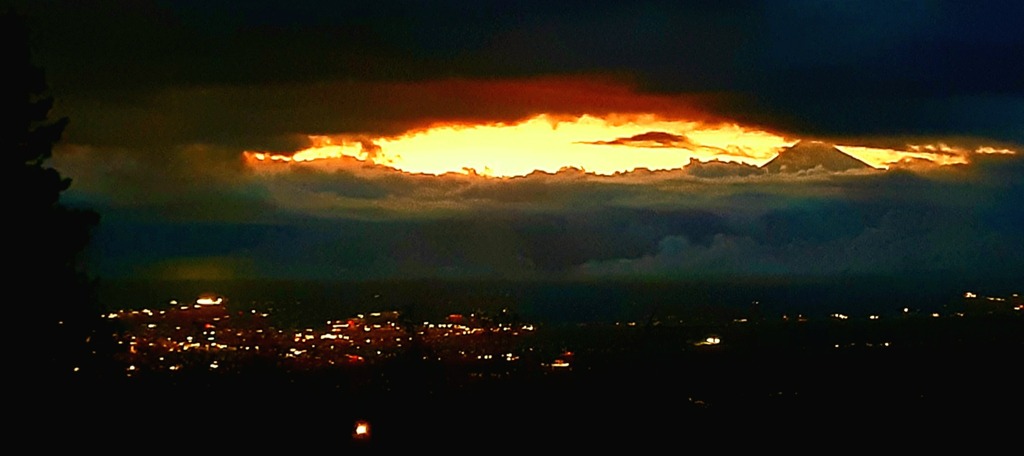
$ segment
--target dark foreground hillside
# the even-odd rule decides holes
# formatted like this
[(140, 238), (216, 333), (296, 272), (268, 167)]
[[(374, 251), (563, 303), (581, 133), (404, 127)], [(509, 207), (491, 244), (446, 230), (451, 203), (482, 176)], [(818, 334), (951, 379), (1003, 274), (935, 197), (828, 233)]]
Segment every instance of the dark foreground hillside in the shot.
[[(814, 444), (868, 445), (874, 441), (926, 446), (955, 441), (983, 445), (1008, 437), (1022, 415), (1020, 362), (1024, 357), (1024, 318), (1013, 313), (935, 319), (923, 316), (885, 321), (786, 321), (696, 326), (603, 324), (548, 327), (534, 341), (539, 360), (514, 364), (429, 362), (412, 355), (356, 366), (288, 372), (256, 362), (230, 373), (195, 370), (128, 376), (121, 372), (77, 373), (46, 386), (29, 398), (21, 422), (55, 448), (168, 449), (211, 451), (296, 450), (395, 450), (465, 452), (556, 447), (565, 450), (596, 450), (624, 446), (650, 451), (670, 445), (677, 448), (778, 448)], [(572, 351), (564, 368), (543, 363), (547, 349)], [(369, 439), (353, 439), (353, 429), (358, 419), (370, 423)]]

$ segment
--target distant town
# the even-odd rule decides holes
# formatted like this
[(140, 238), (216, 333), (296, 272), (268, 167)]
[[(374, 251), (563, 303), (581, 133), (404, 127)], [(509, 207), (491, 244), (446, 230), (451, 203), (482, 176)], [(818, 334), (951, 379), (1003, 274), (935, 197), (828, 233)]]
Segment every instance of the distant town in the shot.
[(191, 303), (171, 302), (167, 309), (148, 309), (114, 312), (106, 317), (119, 322), (125, 330), (115, 336), (124, 349), (119, 358), (127, 365), (126, 375), (136, 375), (142, 372), (175, 371), (198, 368), (226, 371), (260, 360), (269, 360), (285, 371), (308, 371), (337, 366), (356, 366), (395, 358), (411, 350), (426, 348), (421, 356), (444, 362), (517, 362), (533, 349), (525, 341), (537, 330), (533, 324), (517, 321), (502, 314), (492, 316), (476, 313), (451, 315), (442, 322), (410, 322), (398, 311), (373, 311), (326, 322), (318, 328), (284, 328), (273, 325), (271, 314), (254, 310), (232, 313), (223, 305), (225, 297), (204, 296)]
[(941, 312), (922, 313), (905, 307), (901, 316), (869, 315), (855, 319), (844, 313), (832, 313), (826, 318), (813, 319), (802, 314), (784, 314), (773, 319), (758, 313), (756, 304), (749, 315), (725, 321), (710, 322), (669, 317), (650, 320), (575, 324), (572, 328), (544, 326), (522, 320), (506, 308), (492, 313), (477, 311), (449, 315), (442, 321), (414, 321), (398, 310), (374, 310), (329, 321), (318, 327), (296, 328), (276, 326), (272, 314), (254, 309), (230, 311), (225, 304), (228, 298), (212, 294), (200, 296), (192, 302), (170, 301), (166, 308), (122, 310), (106, 315), (121, 330), (113, 335), (120, 349), (116, 358), (124, 364), (127, 377), (163, 372), (205, 370), (213, 372), (231, 372), (258, 362), (290, 373), (376, 364), (412, 355), (422, 360), (462, 366), (482, 366), (499, 365), (549, 370), (572, 370), (575, 352), (609, 353), (628, 349), (626, 342), (651, 331), (676, 334), (675, 342), (657, 349), (667, 351), (740, 349), (754, 327), (780, 328), (829, 324), (830, 330), (815, 339), (804, 340), (785, 349), (878, 349), (928, 343), (919, 336), (894, 332), (896, 323), (944, 322), (989, 317), (1021, 318), (1024, 301), (1018, 293), (1007, 296), (984, 296), (970, 291), (963, 293), (960, 306)]
[(63, 425), (98, 435), (116, 434), (142, 445), (183, 432), (206, 432), (224, 448), (287, 446), (311, 437), (333, 445), (398, 450), (440, 445), (469, 449), (518, 444), (532, 448), (550, 443), (597, 448), (608, 442), (651, 446), (665, 444), (719, 445), (702, 437), (728, 430), (786, 445), (812, 435), (873, 435), (885, 431), (987, 422), (988, 417), (1011, 416), (1021, 410), (1019, 361), (1024, 353), (1024, 302), (1019, 294), (995, 295), (964, 291), (939, 310), (905, 308), (896, 313), (766, 314), (755, 301), (744, 314), (707, 318), (660, 316), (634, 320), (560, 323), (525, 321), (512, 309), (458, 311), (431, 322), (394, 309), (373, 309), (304, 327), (277, 323), (274, 313), (241, 307), (227, 296), (207, 294), (153, 308), (109, 312), (114, 352), (109, 376), (89, 377), (84, 370), (71, 376), (85, 381), (72, 383), (41, 399), (70, 409), (119, 411), (115, 420), (84, 421), (72, 413), (57, 417)]

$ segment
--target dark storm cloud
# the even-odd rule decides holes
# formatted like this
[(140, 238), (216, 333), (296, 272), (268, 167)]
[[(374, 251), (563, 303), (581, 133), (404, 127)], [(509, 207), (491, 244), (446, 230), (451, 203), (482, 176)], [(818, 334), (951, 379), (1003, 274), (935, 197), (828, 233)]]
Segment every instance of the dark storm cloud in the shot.
[(141, 146), (175, 144), (183, 142), (216, 143), (228, 147), (288, 152), (310, 145), (305, 136), (347, 133), (363, 133), (376, 136), (396, 135), (437, 122), (470, 124), (518, 121), (540, 113), (571, 116), (654, 112), (698, 118), (711, 116), (686, 108), (688, 97), (641, 96), (610, 80), (549, 77), (517, 81), (481, 81), (454, 79), (435, 81), (388, 83), (346, 81), (230, 86), (176, 87), (148, 92), (144, 98), (125, 100), (68, 93), (60, 105), (62, 113), (78, 120), (69, 131), (69, 141), (97, 145)]
[[(311, 185), (295, 202), (275, 198), (274, 218), (225, 223), (180, 223), (154, 227), (138, 222), (100, 227), (114, 254), (101, 260), (110, 274), (125, 273), (114, 264), (135, 264), (137, 269), (164, 275), (232, 268), (267, 277), (353, 279), (403, 277), (593, 279), (631, 278), (686, 280), (799, 277), (816, 279), (867, 276), (896, 277), (909, 280), (939, 279), (966, 288), (982, 282), (1017, 283), (1024, 278), (1024, 248), (1019, 241), (1024, 235), (1024, 160), (1014, 156), (983, 156), (972, 166), (947, 167), (919, 173), (900, 171), (877, 174), (758, 175), (705, 178), (679, 171), (643, 177), (647, 184), (629, 183), (630, 177), (536, 175), (508, 182), (464, 176), (459, 180), (396, 174), (323, 173), (319, 180), (280, 175), (267, 185), (269, 195), (277, 194), (274, 185)], [(147, 256), (156, 250), (126, 247), (128, 239), (165, 239), (169, 258)], [(322, 198), (323, 208), (298, 204)], [(230, 226), (236, 226), (239, 239), (232, 239)], [(326, 210), (336, 203), (344, 209)], [(296, 194), (289, 186), (283, 194)]]
[(243, 2), (86, 2), (42, 1), (14, 3), (30, 16), (37, 42), (37, 57), (57, 86), (72, 92), (133, 99), (157, 88), (310, 83), (321, 81), (416, 81), (449, 78), (508, 78), (553, 75), (605, 74), (627, 76), (648, 90), (664, 93), (710, 93), (722, 95), (706, 106), (734, 119), (810, 136), (918, 134), (979, 137), (1024, 144), (1024, 62), (1024, 32), (1016, 23), (1024, 14), (1024, 5), (1013, 2), (977, 4), (950, 1), (884, 2), (743, 1), (731, 2), (652, 1), (623, 3), (561, 2), (447, 2), (303, 3), (268, 1)]
[(180, 220), (243, 220), (262, 216), (272, 209), (265, 186), (255, 184), (244, 168), (244, 163), (235, 151), (204, 145), (185, 145), (181, 146), (150, 146), (142, 153), (135, 149), (114, 147), (100, 148), (80, 146), (64, 146), (52, 162), (54, 166), (69, 173), (72, 178), (72, 186), (67, 195), (85, 205), (91, 205), (102, 211), (105, 220), (113, 220), (119, 217)]
[[(155, 1), (127, 2), (115, 0), (86, 2), (47, 1), (14, 3), (30, 14), (43, 42), (64, 65), (81, 69), (80, 83), (105, 87), (149, 87), (162, 85), (279, 82), (353, 78), (364, 79), (413, 80), (452, 76), (489, 77), (605, 71), (656, 70), (667, 62), (687, 61), (702, 74), (729, 75), (722, 68), (731, 66), (762, 9), (756, 2), (642, 2), (630, 4), (594, 4), (590, 2), (473, 2), (446, 1), (425, 3), (412, 1), (304, 3), (274, 1), (230, 2)], [(686, 81), (708, 79), (692, 75)]]
[(712, 178), (717, 178), (733, 176), (747, 176), (759, 174), (764, 174), (764, 170), (752, 165), (714, 160), (703, 162), (693, 158), (685, 168), (688, 174), (699, 177)]
[(1024, 142), (1024, 47), (1024, 3), (747, 1), (743, 2), (362, 2), (8, 1), (29, 17), (36, 62), (45, 69), (59, 112), (71, 121), (54, 163), (75, 180), (69, 195), (103, 211), (97, 239), (99, 274), (106, 276), (192, 277), (205, 274), (335, 278), (434, 276), (459, 277), (671, 277), (879, 274), (902, 277), (935, 275), (967, 282), (989, 278), (1022, 279), (1023, 175), (1020, 157), (968, 154), (970, 166), (862, 175), (763, 176), (742, 165), (708, 162), (669, 172), (639, 170), (608, 178), (569, 171), (507, 180), (409, 175), (348, 163), (329, 173), (288, 165), (283, 173), (259, 173), (244, 165), (241, 150), (291, 151), (307, 146), (308, 134), (394, 135), (435, 122), (489, 122), (517, 120), (539, 112), (569, 114), (649, 111), (710, 116), (693, 108), (800, 137), (857, 139), (856, 144), (901, 148), (934, 137), (962, 139), (970, 150), (986, 144), (1018, 149)]
[[(1024, 251), (1019, 240), (1024, 233), (1024, 198), (1019, 181), (1024, 174), (1020, 157), (980, 157), (976, 166), (933, 171), (927, 174), (900, 172), (833, 179), (816, 183), (820, 196), (792, 193), (777, 187), (769, 192), (777, 200), (757, 212), (725, 211), (723, 217), (729, 229), (716, 233), (710, 242), (701, 242), (680, 233), (661, 238), (657, 252), (638, 257), (588, 262), (580, 267), (580, 275), (591, 277), (723, 278), (740, 276), (821, 277), (883, 275), (914, 280), (939, 277), (964, 286), (981, 282), (1019, 283), (1024, 277)], [(826, 197), (823, 188), (832, 188)]]
[[(245, 274), (277, 278), (363, 279), (388, 277), (519, 278), (561, 277), (575, 266), (593, 260), (607, 260), (655, 253), (658, 239), (678, 232), (699, 240), (709, 239), (713, 232), (724, 228), (716, 215), (700, 211), (661, 211), (614, 209), (597, 209), (579, 214), (537, 214), (492, 210), (475, 216), (406, 220), (303, 219), (297, 217), (283, 223), (151, 223), (138, 221), (110, 224), (101, 228), (96, 247), (106, 252), (98, 263), (101, 275), (118, 278), (126, 273), (157, 277), (171, 273), (161, 266), (172, 264), (179, 270), (189, 270), (184, 263), (246, 265)], [(157, 248), (139, 250), (133, 246), (157, 243)]]
[(909, 133), (936, 135), (975, 135), (1020, 143), (1024, 132), (1019, 126), (1024, 118), (1024, 66), (1015, 56), (1024, 53), (1024, 33), (1013, 24), (1024, 14), (1024, 5), (1007, 1), (982, 5), (959, 2), (870, 2), (857, 4), (833, 2), (783, 2), (766, 9), (755, 58), (750, 61), (751, 70), (737, 91), (736, 105), (722, 108), (745, 120), (768, 122), (790, 131), (811, 134), (837, 134), (848, 133), (886, 135)]

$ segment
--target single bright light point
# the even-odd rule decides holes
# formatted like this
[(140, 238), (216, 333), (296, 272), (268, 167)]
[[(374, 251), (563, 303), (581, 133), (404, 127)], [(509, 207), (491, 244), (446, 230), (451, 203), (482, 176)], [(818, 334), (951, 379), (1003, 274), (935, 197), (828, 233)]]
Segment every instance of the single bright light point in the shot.
[(363, 420), (358, 420), (355, 424), (353, 432), (353, 438), (359, 440), (364, 440), (370, 438), (370, 425), (367, 421)]
[(218, 305), (223, 302), (223, 298), (221, 297), (204, 296), (197, 299), (195, 304), (202, 305)]
[(715, 336), (709, 336), (697, 343), (696, 345), (717, 345), (721, 343), (721, 339), (719, 337)]

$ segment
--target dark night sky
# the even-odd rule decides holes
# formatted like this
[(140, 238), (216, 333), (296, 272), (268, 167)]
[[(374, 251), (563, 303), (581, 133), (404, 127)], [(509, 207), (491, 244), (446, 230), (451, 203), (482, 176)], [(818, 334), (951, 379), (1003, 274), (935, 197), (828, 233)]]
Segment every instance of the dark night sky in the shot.
[[(9, 1), (30, 23), (35, 63), (44, 69), (57, 104), (54, 114), (71, 119), (52, 164), (74, 180), (64, 200), (96, 209), (103, 217), (89, 254), (94, 274), (114, 278), (285, 278), (356, 279), (424, 277), (483, 278), (649, 279), (832, 278), (871, 275), (902, 279), (939, 278), (972, 287), (1024, 282), (1024, 15), (1020, 2), (884, 1), (558, 2), (42, 1)], [(294, 164), (263, 173), (242, 157), (247, 150), (290, 152), (307, 147), (307, 135), (393, 136), (439, 123), (514, 123), (542, 113), (569, 116), (648, 112), (714, 124), (729, 122), (791, 138), (820, 140), (852, 146), (905, 150), (911, 144), (946, 144), (962, 164), (896, 167), (880, 173), (813, 173), (767, 176), (697, 170), (681, 154), (677, 170), (599, 176), (582, 172), (538, 173), (512, 179), (415, 174), (344, 158), (333, 170)], [(980, 153), (981, 146), (1018, 153)], [(683, 138), (656, 132), (643, 138)]]

